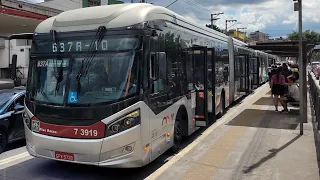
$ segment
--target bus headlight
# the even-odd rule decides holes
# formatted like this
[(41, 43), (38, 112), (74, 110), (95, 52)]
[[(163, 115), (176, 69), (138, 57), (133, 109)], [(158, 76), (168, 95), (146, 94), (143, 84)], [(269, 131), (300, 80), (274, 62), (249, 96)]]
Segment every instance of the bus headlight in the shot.
[(120, 118), (113, 122), (108, 125), (107, 124), (106, 133), (106, 137), (111, 136), (113, 135), (121, 132), (136, 126), (140, 124), (140, 110), (136, 110)]

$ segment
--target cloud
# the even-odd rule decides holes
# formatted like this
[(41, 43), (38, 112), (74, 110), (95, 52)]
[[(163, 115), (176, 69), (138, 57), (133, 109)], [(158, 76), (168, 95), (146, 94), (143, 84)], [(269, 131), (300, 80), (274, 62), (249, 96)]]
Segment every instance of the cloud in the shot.
[[(235, 28), (246, 27), (248, 32), (259, 30), (270, 34), (270, 36), (278, 37), (287, 35), (298, 28), (298, 13), (293, 10), (294, 5), (292, 0), (179, 0), (171, 5), (169, 9), (183, 16), (187, 19), (203, 26), (210, 23), (210, 13), (224, 12), (224, 14), (218, 16), (219, 20), (214, 23), (221, 29), (225, 29), (225, 21), (228, 19), (236, 19), (239, 24), (231, 23), (228, 24), (228, 29)], [(303, 0), (303, 13), (304, 29), (312, 29), (320, 32), (320, 25), (316, 25), (320, 22), (320, 17), (318, 12), (320, 8), (319, 0)], [(145, 0), (149, 3), (166, 7), (175, 0)], [(28, 1), (38, 2), (42, 0), (29, 0)], [(128, 3), (132, 0), (122, 0), (126, 3)], [(138, 2), (141, 0), (133, 0), (133, 2)]]
[[(193, 11), (197, 13), (191, 17), (196, 19), (197, 22), (202, 22), (201, 18), (206, 17), (210, 18), (210, 12), (224, 12), (225, 14), (219, 16), (219, 20), (215, 24), (222, 29), (225, 29), (225, 23), (226, 19), (236, 19), (240, 24), (236, 24), (232, 23), (228, 24), (228, 29), (242, 27), (246, 27), (248, 32), (259, 30), (270, 34), (270, 36), (283, 37), (295, 30), (298, 25), (298, 13), (293, 10), (294, 5), (292, 0), (255, 0), (257, 1), (249, 0), (230, 0), (226, 1), (218, 0), (211, 0), (210, 4), (208, 0), (187, 0), (190, 1), (201, 1), (206, 7), (199, 5), (203, 9), (207, 7), (208, 11), (203, 10), (198, 12), (199, 7), (192, 7)], [(315, 24), (320, 22), (320, 16), (317, 15), (320, 8), (319, 0), (303, 0), (303, 13), (304, 29), (311, 29), (320, 30), (320, 25)], [(190, 11), (185, 13), (182, 9), (183, 4), (181, 2), (178, 7), (174, 6), (173, 10), (183, 15), (191, 15)], [(191, 6), (186, 4), (183, 6)]]

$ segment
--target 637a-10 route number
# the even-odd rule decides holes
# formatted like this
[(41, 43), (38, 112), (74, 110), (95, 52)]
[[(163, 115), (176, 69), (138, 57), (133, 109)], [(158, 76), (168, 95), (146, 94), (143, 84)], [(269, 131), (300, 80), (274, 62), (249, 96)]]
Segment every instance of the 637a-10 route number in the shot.
[(79, 134), (81, 136), (93, 137), (97, 137), (98, 135), (98, 131), (96, 130), (90, 129), (74, 128), (74, 132), (76, 136)]

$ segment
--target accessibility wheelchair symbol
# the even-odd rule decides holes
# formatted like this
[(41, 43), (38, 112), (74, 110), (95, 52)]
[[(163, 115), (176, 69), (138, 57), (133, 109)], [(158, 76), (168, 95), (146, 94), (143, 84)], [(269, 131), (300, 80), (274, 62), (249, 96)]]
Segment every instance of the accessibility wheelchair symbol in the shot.
[(69, 92), (68, 99), (68, 103), (78, 103), (77, 94), (77, 92)]

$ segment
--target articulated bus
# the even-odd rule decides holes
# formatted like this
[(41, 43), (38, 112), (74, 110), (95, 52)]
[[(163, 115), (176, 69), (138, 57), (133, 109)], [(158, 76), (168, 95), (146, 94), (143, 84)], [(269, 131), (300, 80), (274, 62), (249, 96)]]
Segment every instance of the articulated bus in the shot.
[(133, 168), (146, 165), (168, 150), (178, 152), (182, 138), (190, 135), (201, 127), (208, 127), (224, 114), (227, 107), (233, 102), (247, 94), (264, 82), (260, 75), (268, 61), (261, 56), (267, 54), (247, 48), (246, 44), (211, 29), (194, 24), (181, 16), (163, 7), (141, 3), (92, 7), (67, 11), (41, 22), (37, 27), (33, 35), (26, 95), (24, 121), (27, 145), (27, 150), (32, 156), (70, 162), (109, 167)]

